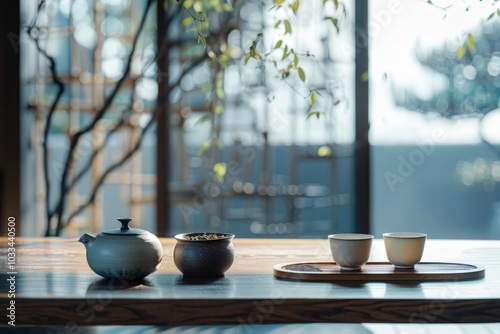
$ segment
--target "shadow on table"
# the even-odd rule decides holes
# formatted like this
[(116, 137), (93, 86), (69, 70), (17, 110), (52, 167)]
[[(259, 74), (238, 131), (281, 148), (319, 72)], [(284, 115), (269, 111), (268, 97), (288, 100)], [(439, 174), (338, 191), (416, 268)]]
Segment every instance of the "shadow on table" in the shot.
[(176, 284), (181, 285), (202, 285), (215, 284), (223, 286), (226, 285), (232, 285), (232, 281), (226, 277), (225, 276), (213, 277), (196, 277), (180, 276), (180, 277), (176, 279)]
[(154, 288), (154, 284), (148, 279), (127, 280), (113, 279), (106, 279), (102, 278), (94, 281), (88, 286), (87, 291), (110, 291), (133, 290), (143, 290), (147, 289)]
[(161, 294), (161, 290), (154, 285), (151, 280), (145, 279), (128, 281), (124, 280), (106, 279), (100, 279), (94, 281), (88, 285), (85, 296), (89, 297), (110, 298), (115, 295), (118, 295), (122, 297), (140, 295), (147, 297), (154, 297)]

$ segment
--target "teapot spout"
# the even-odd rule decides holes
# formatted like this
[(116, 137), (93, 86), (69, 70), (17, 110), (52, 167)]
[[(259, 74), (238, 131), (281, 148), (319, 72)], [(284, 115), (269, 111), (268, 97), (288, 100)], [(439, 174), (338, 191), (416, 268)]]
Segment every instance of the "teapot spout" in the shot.
[(86, 247), (92, 244), (96, 238), (96, 237), (90, 234), (86, 233), (82, 235), (78, 241), (84, 244), (85, 246)]

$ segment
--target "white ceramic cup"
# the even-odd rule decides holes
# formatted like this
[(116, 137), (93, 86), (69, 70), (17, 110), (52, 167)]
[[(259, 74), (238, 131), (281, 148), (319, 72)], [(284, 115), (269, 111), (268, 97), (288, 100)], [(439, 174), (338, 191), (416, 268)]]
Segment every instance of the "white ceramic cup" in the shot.
[(367, 262), (370, 254), (373, 237), (373, 235), (365, 234), (348, 233), (344, 234), (333, 234), (328, 236), (330, 246), (333, 259), (341, 268), (341, 270), (350, 270), (348, 271), (360, 270), (363, 265)]
[(423, 233), (413, 232), (392, 232), (390, 233), (384, 233), (383, 236), (387, 257), (390, 262), (395, 265), (396, 268), (401, 269), (411, 269), (421, 260), (427, 235)]

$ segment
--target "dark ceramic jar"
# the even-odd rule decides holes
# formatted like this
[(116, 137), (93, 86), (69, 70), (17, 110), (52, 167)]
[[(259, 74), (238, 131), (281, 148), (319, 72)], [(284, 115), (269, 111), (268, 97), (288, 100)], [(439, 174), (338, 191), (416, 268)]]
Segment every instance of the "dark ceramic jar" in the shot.
[[(184, 233), (175, 236), (177, 243), (174, 249), (173, 258), (176, 266), (185, 276), (198, 277), (210, 277), (223, 276), (226, 271), (230, 268), (234, 260), (234, 247), (231, 240), (236, 236), (228, 233)], [(211, 236), (216, 235), (218, 238), (212, 239), (203, 238), (207, 235)]]

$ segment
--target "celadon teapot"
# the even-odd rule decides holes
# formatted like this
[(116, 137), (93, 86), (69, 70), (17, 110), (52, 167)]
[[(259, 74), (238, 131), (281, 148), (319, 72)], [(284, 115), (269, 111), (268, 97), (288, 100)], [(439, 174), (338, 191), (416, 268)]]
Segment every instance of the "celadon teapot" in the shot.
[(83, 234), (78, 241), (85, 245), (87, 262), (92, 270), (97, 274), (105, 278), (116, 278), (130, 280), (141, 279), (154, 272), (159, 268), (163, 257), (163, 248), (158, 238), (153, 234), (145, 230), (129, 227), (130, 218), (118, 218), (123, 227), (104, 231), (95, 236), (87, 233)]

